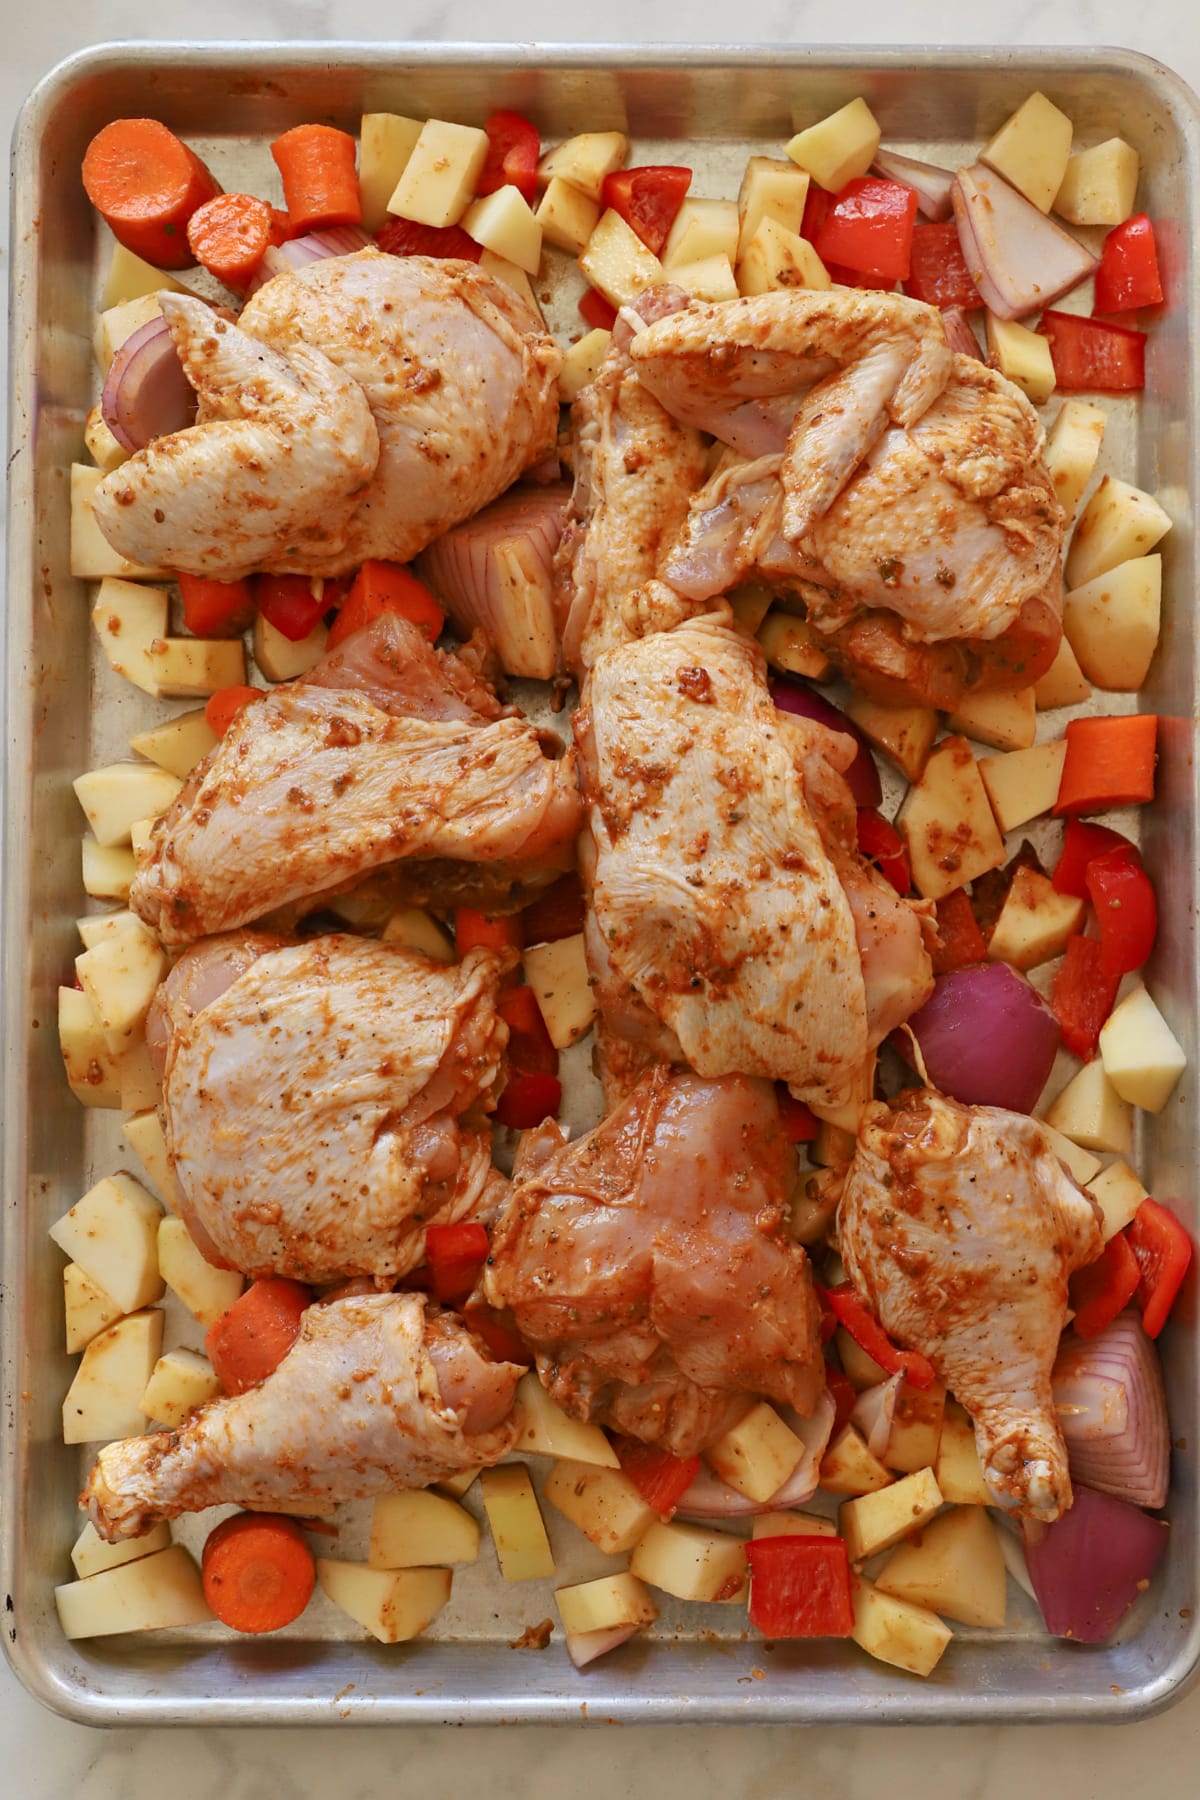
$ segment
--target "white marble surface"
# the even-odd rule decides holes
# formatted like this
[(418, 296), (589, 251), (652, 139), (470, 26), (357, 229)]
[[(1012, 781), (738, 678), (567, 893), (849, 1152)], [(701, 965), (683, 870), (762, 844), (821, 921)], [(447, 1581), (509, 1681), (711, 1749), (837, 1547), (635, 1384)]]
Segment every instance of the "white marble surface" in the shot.
[[(756, 1800), (801, 1793), (832, 1799), (1013, 1800), (1013, 1796), (1062, 1792), (1077, 1800), (1122, 1800), (1139, 1791), (1170, 1800), (1200, 1793), (1200, 1687), (1158, 1721), (1120, 1728), (791, 1731), (748, 1728), (580, 1731), (515, 1728), (482, 1732), (327, 1727), (305, 1732), (96, 1732), (53, 1718), (27, 1697), (0, 1660), (0, 1794), (7, 1800), (159, 1800), (260, 1800), (316, 1794), (363, 1800), (385, 1791), (486, 1793), (489, 1800), (609, 1800), (687, 1787), (691, 1800), (720, 1795)], [(18, 104), (34, 81), (62, 57), (95, 41), (120, 38), (561, 39), (669, 41), (906, 42), (1123, 45), (1155, 55), (1200, 89), (1200, 32), (1191, 0), (1152, 0), (1138, 8), (1118, 0), (1016, 0), (1004, 9), (976, 11), (957, 0), (865, 0), (834, 10), (807, 0), (740, 0), (734, 14), (714, 0), (654, 8), (642, 0), (609, 0), (597, 13), (568, 15), (562, 0), (521, 0), (501, 8), (492, 0), (201, 0), (0, 0), (0, 129), (6, 142)]]

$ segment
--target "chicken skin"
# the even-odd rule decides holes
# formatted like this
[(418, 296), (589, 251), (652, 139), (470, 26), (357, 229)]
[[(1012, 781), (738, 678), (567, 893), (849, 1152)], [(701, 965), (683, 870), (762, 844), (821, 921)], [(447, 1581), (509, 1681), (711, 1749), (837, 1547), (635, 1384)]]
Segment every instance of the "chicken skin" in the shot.
[(394, 903), (437, 892), (436, 869), (449, 863), (455, 900), (469, 900), (471, 887), (461, 865), (483, 866), (489, 893), (522, 879), (549, 878), (570, 864), (581, 814), (572, 753), (553, 760), (532, 725), (503, 711), (472, 669), (458, 657), (433, 650), (415, 625), (385, 614), (296, 682), (281, 685), (238, 715), (219, 744), (195, 770), (140, 856), (129, 903), (171, 946), (258, 920), (292, 902), (340, 892), (383, 870), (395, 877)]
[(446, 966), (392, 945), (337, 934), (293, 944), (243, 931), (211, 939), (185, 952), (160, 990), (148, 1040), (164, 1039), (162, 1117), (186, 1220), (199, 1224), (198, 1241), (252, 1278), (279, 1274), (317, 1285), (362, 1275), (385, 1287), (423, 1261), (426, 1225), (480, 1216), (502, 1199), (506, 1182), (492, 1167), (487, 1110), (495, 1101), (507, 1031), (496, 1012), (500, 962), (491, 951), (471, 950), (460, 964)]
[(972, 1418), (983, 1473), (996, 1502), (1025, 1516), (1052, 1522), (1072, 1504), (1067, 1457), (1051, 1393), (1051, 1373), (1068, 1310), (1068, 1279), (1076, 1269), (1097, 1259), (1103, 1248), (1099, 1210), (1056, 1158), (1037, 1119), (992, 1108), (965, 1106), (931, 1091), (911, 1091), (890, 1107), (874, 1102), (866, 1110), (838, 1209), (838, 1242), (849, 1277), (888, 1333), (904, 1346), (923, 1352)]
[(548, 1392), (573, 1416), (600, 1422), (684, 1456), (704, 1448), (733, 1426), (760, 1394), (808, 1415), (825, 1385), (816, 1306), (806, 1253), (786, 1235), (787, 1208), (796, 1177), (796, 1156), (780, 1127), (777, 1102), (769, 1084), (735, 1078), (715, 1082), (659, 1068), (648, 1073), (621, 1106), (584, 1138), (567, 1144), (550, 1123), (525, 1139), (508, 1205), (495, 1230), (483, 1288), (489, 1302), (511, 1308)]
[(432, 1483), (503, 1457), (516, 1434), (510, 1411), (521, 1368), (493, 1360), (454, 1314), (428, 1315), (422, 1295), (353, 1296), (306, 1309), (299, 1338), (274, 1372), (256, 1389), (208, 1403), (180, 1427), (112, 1443), (101, 1451), (80, 1500), (98, 1533), (111, 1543), (139, 1536), (157, 1522), (224, 1503), (261, 1511), (322, 1512), (335, 1503)]

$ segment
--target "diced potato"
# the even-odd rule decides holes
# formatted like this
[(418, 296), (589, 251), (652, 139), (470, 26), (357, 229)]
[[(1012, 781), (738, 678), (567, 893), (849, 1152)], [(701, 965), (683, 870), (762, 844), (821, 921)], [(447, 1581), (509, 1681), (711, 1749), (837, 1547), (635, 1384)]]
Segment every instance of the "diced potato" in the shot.
[(544, 1485), (544, 1496), (599, 1548), (610, 1555), (630, 1551), (654, 1522), (656, 1516), (632, 1481), (621, 1471), (571, 1460), (556, 1460)]
[(488, 136), (480, 129), (431, 118), (424, 123), (386, 206), (389, 212), (426, 225), (441, 227), (457, 224), (473, 195), (488, 149)]
[(60, 987), (58, 991), (58, 1026), (60, 1046), (68, 1082), (75, 1096), (86, 1106), (116, 1108), (120, 1106), (119, 1059), (110, 1051), (98, 1018), (87, 995), (77, 988)]
[(1161, 613), (1161, 555), (1156, 554), (1130, 559), (1064, 596), (1063, 626), (1084, 677), (1105, 691), (1135, 691), (1143, 684), (1158, 643)]
[(502, 1466), (483, 1470), (480, 1478), (482, 1494), (502, 1577), (509, 1583), (554, 1575), (555, 1566), (547, 1535), (528, 1470), (523, 1464), (506, 1464)]
[(847, 1424), (828, 1446), (820, 1466), (820, 1485), (828, 1494), (861, 1496), (886, 1489), (895, 1483), (892, 1474), (869, 1449), (863, 1438), (853, 1425)]
[(207, 1357), (185, 1348), (177, 1348), (158, 1358), (140, 1403), (140, 1409), (145, 1416), (172, 1430), (177, 1429), (192, 1413), (222, 1392), (221, 1383)]
[(1144, 985), (1138, 984), (1115, 1008), (1099, 1033), (1099, 1052), (1108, 1079), (1119, 1098), (1156, 1115), (1163, 1110), (1187, 1064), (1186, 1055)]
[(428, 1627), (450, 1598), (453, 1575), (449, 1569), (426, 1568), (385, 1571), (346, 1561), (316, 1558), (317, 1581), (328, 1598), (380, 1642), (388, 1644), (413, 1640)]
[(858, 1391), (880, 1384), (888, 1378), (888, 1374), (855, 1340), (843, 1327), (839, 1327), (835, 1335), (835, 1340), (843, 1370)]
[(431, 960), (448, 964), (455, 961), (454, 946), (449, 936), (432, 916), (422, 908), (406, 907), (397, 909), (389, 918), (382, 933), (382, 940), (426, 956)]
[(591, 383), (608, 353), (612, 336), (611, 331), (597, 327), (567, 349), (559, 378), (559, 399), (566, 404), (572, 402), (583, 388)]
[(579, 266), (587, 280), (613, 305), (635, 304), (640, 294), (648, 288), (660, 285), (664, 279), (663, 264), (648, 250), (619, 213), (610, 209), (603, 213), (579, 260)]
[(832, 281), (823, 263), (809, 242), (773, 219), (765, 218), (759, 224), (745, 248), (737, 267), (737, 280), (740, 293), (749, 296), (785, 289), (823, 290), (831, 287)]
[(1055, 389), (1056, 377), (1048, 339), (1016, 321), (1001, 320), (988, 311), (986, 315), (986, 331), (989, 362), (1004, 376), (1020, 387), (1035, 406), (1044, 403)]
[(564, 1049), (582, 1037), (590, 1028), (596, 1012), (595, 995), (590, 985), (582, 933), (571, 937), (527, 949), (523, 957), (524, 974), (538, 1001), (550, 1039), (556, 1048)]
[(944, 1421), (945, 1388), (937, 1381), (925, 1390), (904, 1382), (898, 1395), (888, 1443), (882, 1459), (888, 1468), (903, 1473), (914, 1474), (935, 1464)]
[(829, 661), (807, 621), (772, 607), (758, 630), (757, 637), (764, 654), (773, 667), (814, 680), (820, 680), (829, 670)]
[(979, 770), (997, 825), (1006, 833), (1052, 810), (1057, 800), (1066, 748), (1064, 738), (981, 759)]
[(76, 1263), (70, 1262), (63, 1271), (66, 1348), (68, 1354), (78, 1354), (95, 1336), (122, 1317), (122, 1309), (103, 1288)]
[(674, 269), (714, 256), (726, 256), (732, 263), (737, 257), (739, 234), (738, 210), (736, 202), (698, 197), (687, 197), (683, 202), (675, 218), (663, 248), (662, 265), (670, 274)]
[(164, 770), (142, 762), (115, 763), (89, 771), (75, 779), (73, 786), (97, 842), (104, 847), (129, 843), (129, 827), (135, 820), (157, 817), (167, 810), (180, 792), (182, 783)]
[(547, 184), (556, 177), (581, 190), (594, 200), (599, 201), (604, 178), (625, 163), (629, 148), (628, 138), (619, 131), (582, 133), (565, 141), (546, 153), (540, 160), (537, 173), (539, 181)]
[(805, 1453), (805, 1445), (766, 1401), (760, 1401), (729, 1431), (705, 1451), (706, 1460), (721, 1480), (753, 1501), (760, 1502), (770, 1499), (791, 1475)]
[(82, 840), (82, 883), (85, 890), (92, 898), (127, 901), (136, 868), (135, 859), (131, 848), (123, 845), (101, 846), (91, 833), (85, 833)]
[(391, 113), (367, 113), (362, 116), (359, 140), (359, 185), (363, 229), (373, 234), (383, 225), (388, 215), (388, 202), (401, 178), (421, 133), (422, 121)]
[(729, 257), (722, 255), (714, 255), (701, 260), (675, 265), (671, 271), (671, 281), (695, 300), (718, 302), (736, 299), (740, 292)]
[(158, 639), (147, 648), (147, 662), (158, 697), (177, 698), (206, 698), (224, 687), (244, 685), (246, 677), (244, 646), (240, 638), (207, 639), (192, 637)]
[(374, 1569), (440, 1566), (473, 1563), (478, 1559), (480, 1538), (479, 1524), (456, 1500), (425, 1490), (416, 1489), (403, 1492), (380, 1494), (374, 1503), (367, 1563)]
[(180, 1198), (178, 1185), (168, 1154), (161, 1122), (155, 1107), (149, 1107), (136, 1113), (124, 1121), (123, 1132), (126, 1142), (137, 1158), (160, 1196), (173, 1211), (177, 1210)]
[(940, 1510), (944, 1500), (931, 1467), (902, 1477), (885, 1489), (848, 1499), (839, 1508), (838, 1525), (852, 1562), (861, 1562), (888, 1548), (910, 1533), (919, 1529)]
[(923, 1529), (919, 1542), (900, 1543), (875, 1579), (876, 1591), (923, 1606), (964, 1624), (997, 1629), (1006, 1622), (1006, 1568), (994, 1525), (983, 1506), (967, 1505), (945, 1513)]
[(1002, 176), (1044, 214), (1049, 213), (1066, 174), (1073, 133), (1072, 121), (1042, 93), (1034, 91), (1004, 124), (981, 152), (981, 160)]
[(541, 264), (542, 226), (517, 187), (510, 184), (476, 200), (468, 207), (462, 218), (462, 227), (475, 242), (514, 263), (529, 274), (536, 275)]
[(631, 1554), (630, 1571), (641, 1580), (680, 1599), (707, 1602), (735, 1602), (745, 1598), (748, 1582), (744, 1545), (741, 1540), (715, 1530), (679, 1523), (667, 1524), (656, 1520)]
[(132, 927), (142, 923), (137, 915), (126, 908), (115, 912), (86, 915), (76, 920), (76, 927), (86, 950)]
[(168, 628), (168, 595), (166, 589), (109, 576), (102, 581), (97, 601), (92, 613), (92, 623), (101, 646), (112, 669), (146, 692), (157, 697), (159, 690), (155, 669), (150, 656), (151, 647), (163, 641)]
[(1106, 1243), (1130, 1223), (1148, 1194), (1136, 1174), (1124, 1161), (1118, 1160), (1093, 1176), (1087, 1183), (1087, 1189), (1102, 1213), (1102, 1235)]
[(881, 1661), (921, 1676), (928, 1676), (936, 1666), (952, 1637), (951, 1631), (935, 1613), (912, 1603), (881, 1592), (861, 1575), (853, 1584), (852, 1599), (854, 1614), (853, 1638), (868, 1654)]
[(134, 1036), (120, 1056), (117, 1067), (122, 1111), (135, 1113), (158, 1105), (161, 1098), (161, 1080), (149, 1052), (144, 1036), (140, 1032)]
[(565, 1630), (574, 1635), (620, 1625), (647, 1625), (658, 1618), (658, 1609), (646, 1588), (634, 1575), (627, 1571), (573, 1586), (556, 1589), (555, 1598)]
[(738, 196), (739, 236), (736, 259), (741, 263), (762, 221), (769, 221), (785, 228), (789, 234), (797, 235), (802, 225), (809, 185), (809, 176), (788, 160), (756, 155), (748, 159)]
[(264, 678), (271, 682), (287, 681), (307, 672), (324, 655), (328, 633), (327, 627), (320, 621), (306, 637), (294, 643), (280, 632), (259, 612), (255, 616), (252, 640), (252, 650), (254, 661)]
[(936, 900), (1004, 862), (1004, 845), (981, 776), (981, 771), (964, 737), (950, 735), (934, 748), (919, 781), (910, 788), (896, 821), (908, 848), (915, 887), (922, 896)]
[(865, 101), (860, 96), (821, 121), (794, 136), (786, 146), (787, 156), (828, 192), (837, 193), (849, 181), (867, 173), (879, 147), (881, 131)]
[(157, 1234), (157, 1260), (162, 1278), (197, 1320), (207, 1328), (214, 1324), (238, 1299), (244, 1289), (244, 1278), (238, 1270), (219, 1269), (207, 1261), (196, 1245), (183, 1219), (168, 1215), (159, 1220)]
[(815, 1138), (808, 1147), (810, 1161), (819, 1168), (832, 1169), (844, 1167), (853, 1157), (855, 1145), (854, 1135), (837, 1126), (821, 1120)]
[(156, 1308), (124, 1317), (89, 1341), (63, 1403), (63, 1437), (66, 1445), (108, 1441), (140, 1434), (146, 1425), (140, 1404), (161, 1349), (163, 1314)]
[(148, 848), (153, 831), (155, 821), (151, 818), (146, 818), (133, 821), (129, 827), (130, 845), (136, 859)]
[(134, 752), (159, 766), (182, 781), (215, 746), (219, 740), (209, 724), (203, 707), (182, 714), (130, 737), (130, 747)]
[(149, 579), (162, 576), (163, 570), (134, 562), (119, 555), (109, 544), (95, 520), (93, 506), (95, 490), (105, 474), (103, 469), (80, 463), (72, 463), (70, 480), (70, 573), (81, 580), (100, 580), (108, 576)]
[(822, 1516), (796, 1512), (768, 1512), (755, 1515), (752, 1526), (752, 1536), (754, 1540), (766, 1537), (795, 1535), (806, 1536), (838, 1536), (835, 1522)]
[(956, 711), (947, 716), (947, 727), (994, 748), (1007, 751), (1028, 748), (1033, 744), (1036, 732), (1036, 706), (1034, 690), (1030, 689), (983, 691), (965, 695)]
[(529, 274), (516, 263), (492, 250), (485, 248), (481, 254), (478, 265), (481, 271), (509, 288), (521, 298), (539, 320), (543, 319), (541, 306), (532, 286)]
[(138, 918), (121, 931), (111, 935), (76, 957), (76, 974), (92, 1005), (111, 1050), (118, 1055), (128, 1048), (135, 1035), (141, 1033), (151, 1003), (167, 969), (167, 959), (158, 940)]
[(1078, 930), (1084, 914), (1084, 901), (1056, 891), (1049, 879), (1032, 868), (1022, 867), (1017, 870), (988, 944), (988, 959), (1008, 963), (1016, 969), (1025, 971), (1038, 967), (1064, 952), (1068, 938)]
[(1042, 1129), (1051, 1150), (1064, 1164), (1075, 1180), (1081, 1185), (1089, 1184), (1101, 1168), (1100, 1159), (1042, 1121)]
[(156, 294), (161, 288), (175, 286), (168, 277), (162, 276), (154, 289), (127, 298), (105, 308), (99, 314), (93, 337), (93, 352), (101, 377), (106, 376), (117, 352), (133, 334), (162, 313)]
[(962, 1408), (954, 1403), (947, 1405), (935, 1467), (935, 1476), (944, 1500), (951, 1505), (987, 1506), (996, 1503), (985, 1481), (976, 1445), (974, 1427)]
[(1139, 173), (1138, 153), (1124, 140), (1114, 137), (1070, 157), (1053, 206), (1061, 217), (1076, 225), (1114, 226), (1124, 221), (1134, 211)]
[(185, 1548), (173, 1545), (55, 1589), (55, 1600), (64, 1636), (72, 1640), (128, 1632), (180, 1627), (212, 1622), (213, 1616), (204, 1598), (200, 1572)]
[(90, 409), (85, 419), (84, 441), (89, 455), (100, 470), (106, 474), (127, 461), (132, 453), (117, 440), (104, 419), (101, 407), (98, 403)]
[(1116, 568), (1118, 564), (1147, 555), (1171, 528), (1172, 520), (1151, 494), (1106, 474), (1077, 523), (1064, 568), (1067, 590), (1075, 590)]
[(515, 1408), (518, 1430), (513, 1446), (514, 1451), (542, 1454), (617, 1470), (620, 1466), (618, 1458), (605, 1434), (598, 1426), (574, 1419), (565, 1413), (542, 1385), (535, 1371), (530, 1370), (518, 1381)]
[(119, 243), (114, 244), (99, 302), (100, 310), (107, 311), (148, 295), (157, 295), (160, 291), (187, 292), (186, 288), (169, 273), (152, 265)]
[(480, 1468), (473, 1468), (445, 1478), (435, 1484), (438, 1489), (456, 1499), (460, 1499), (474, 1483), (480, 1472)]
[(598, 199), (591, 197), (580, 188), (559, 176), (550, 179), (536, 210), (536, 216), (546, 241), (574, 255), (579, 255), (585, 248), (599, 220), (600, 210)]
[(1064, 635), (1061, 640), (1053, 663), (1035, 685), (1034, 690), (1037, 709), (1043, 711), (1079, 704), (1088, 699), (1092, 690), (1081, 670), (1068, 640)]
[(1108, 417), (1101, 408), (1081, 400), (1072, 398), (1065, 400), (1048, 435), (1043, 455), (1067, 528), (1073, 522), (1080, 500), (1097, 462)]
[(1132, 1152), (1132, 1108), (1116, 1091), (1108, 1077), (1101, 1059), (1096, 1058), (1084, 1066), (1061, 1091), (1046, 1112), (1046, 1122), (1084, 1148), (1128, 1158)]
[(735, 627), (750, 636), (756, 636), (772, 605), (772, 591), (761, 584), (751, 583), (733, 591), (727, 596), (734, 616)]
[(50, 1238), (108, 1293), (123, 1313), (130, 1313), (161, 1297), (164, 1289), (157, 1262), (157, 1232), (162, 1213), (159, 1204), (147, 1190), (129, 1174), (122, 1172), (103, 1178), (50, 1227)]
[(89, 1520), (84, 1526), (71, 1552), (71, 1560), (77, 1576), (83, 1579), (169, 1548), (171, 1544), (170, 1528), (166, 1522), (158, 1523), (142, 1536), (111, 1545), (102, 1539)]
[(884, 707), (855, 691), (844, 710), (874, 746), (890, 759), (911, 782), (920, 780), (935, 740), (939, 724), (937, 712), (932, 709), (916, 707)]

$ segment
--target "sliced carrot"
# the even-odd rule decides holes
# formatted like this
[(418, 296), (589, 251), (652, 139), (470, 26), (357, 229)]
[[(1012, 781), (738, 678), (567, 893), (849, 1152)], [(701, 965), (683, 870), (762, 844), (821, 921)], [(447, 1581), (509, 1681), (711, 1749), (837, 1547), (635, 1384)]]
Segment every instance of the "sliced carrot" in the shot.
[(174, 270), (190, 266), (194, 259), (187, 238), (188, 223), (198, 209), (222, 190), (210, 171), (166, 126), (153, 119), (121, 119), (106, 125), (91, 141), (83, 158), (82, 177), (86, 193), (121, 244), (158, 268)]
[(263, 1381), (282, 1361), (299, 1335), (303, 1313), (312, 1300), (310, 1289), (295, 1281), (276, 1276), (258, 1280), (210, 1327), (205, 1340), (208, 1357), (227, 1395), (241, 1393)]
[(405, 566), (378, 560), (367, 560), (360, 568), (347, 597), (328, 635), (327, 647), (331, 649), (384, 613), (391, 612), (414, 623), (434, 642), (444, 626), (445, 615), (432, 594)]
[(240, 1632), (255, 1634), (277, 1630), (298, 1618), (306, 1608), (315, 1584), (315, 1561), (299, 1526), (287, 1516), (244, 1512), (225, 1519), (208, 1535), (202, 1555), (202, 1585), (209, 1607), (221, 1622)]
[(461, 958), (470, 948), (478, 947), (499, 950), (511, 947), (520, 950), (523, 944), (522, 922), (519, 913), (497, 918), (491, 918), (472, 908), (457, 907), (454, 914), (454, 931), (456, 951)]
[(210, 199), (194, 213), (187, 227), (188, 243), (197, 262), (224, 284), (240, 294), (247, 287), (267, 248), (284, 242), (288, 223), (286, 217), (265, 202), (251, 195), (225, 193)]
[(305, 232), (338, 225), (359, 224), (362, 218), (361, 198), (355, 163), (356, 147), (354, 138), (336, 128), (315, 124), (294, 127), (272, 143), (271, 152), (281, 175), (292, 232)]
[(265, 690), (249, 686), (236, 685), (217, 690), (211, 695), (205, 704), (205, 716), (210, 727), (218, 737), (223, 737), (235, 719), (246, 706), (264, 697)]
[(199, 637), (240, 636), (252, 622), (254, 607), (248, 582), (244, 580), (225, 582), (180, 572), (177, 576), (186, 627), (189, 632)]
[(1151, 713), (1072, 720), (1066, 727), (1066, 751), (1054, 816), (1075, 815), (1104, 810), (1114, 806), (1143, 803), (1153, 799), (1156, 756), (1157, 717)]

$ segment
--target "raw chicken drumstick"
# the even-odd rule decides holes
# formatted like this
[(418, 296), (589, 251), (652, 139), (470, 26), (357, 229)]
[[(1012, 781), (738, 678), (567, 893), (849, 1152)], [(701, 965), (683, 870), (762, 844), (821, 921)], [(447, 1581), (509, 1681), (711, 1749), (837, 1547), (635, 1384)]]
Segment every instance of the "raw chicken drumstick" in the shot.
[(1055, 1156), (1037, 1119), (992, 1108), (964, 1106), (933, 1091), (910, 1091), (889, 1106), (873, 1102), (865, 1112), (838, 1211), (838, 1243), (848, 1274), (887, 1332), (903, 1346), (921, 1351), (972, 1418), (983, 1474), (998, 1503), (1027, 1516), (1053, 1522), (1072, 1502), (1067, 1457), (1053, 1402), (1050, 1376), (1067, 1316), (1069, 1275), (1101, 1255), (1100, 1212)]
[(139, 1536), (157, 1522), (224, 1503), (255, 1510), (321, 1511), (335, 1503), (432, 1483), (472, 1467), (495, 1463), (508, 1451), (516, 1431), (510, 1413), (520, 1368), (494, 1361), (454, 1314), (426, 1315), (424, 1296), (408, 1294), (349, 1297), (306, 1309), (299, 1338), (272, 1374), (258, 1388), (205, 1405), (179, 1428), (114, 1442), (101, 1451), (80, 1500), (97, 1531), (110, 1543)]

